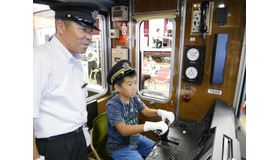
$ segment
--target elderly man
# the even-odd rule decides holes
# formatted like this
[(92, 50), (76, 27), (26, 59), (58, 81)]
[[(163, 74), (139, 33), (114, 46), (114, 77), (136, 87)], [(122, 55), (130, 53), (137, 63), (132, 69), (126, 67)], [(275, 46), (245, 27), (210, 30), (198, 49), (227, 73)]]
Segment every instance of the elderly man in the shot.
[(87, 121), (86, 100), (87, 95), (86, 84), (83, 75), (83, 69), (80, 60), (80, 54), (85, 53), (88, 47), (91, 42), (93, 29), (99, 30), (95, 25), (95, 20), (98, 14), (100, 8), (94, 4), (69, 2), (50, 3), (50, 8), (55, 11), (55, 21), (56, 33), (50, 42), (34, 48), (34, 72), (33, 79), (34, 83), (33, 90), (34, 97), (33, 114), (33, 159), (60, 160), (87, 160), (87, 145), (86, 137), (89, 138), (89, 134), (83, 126)]

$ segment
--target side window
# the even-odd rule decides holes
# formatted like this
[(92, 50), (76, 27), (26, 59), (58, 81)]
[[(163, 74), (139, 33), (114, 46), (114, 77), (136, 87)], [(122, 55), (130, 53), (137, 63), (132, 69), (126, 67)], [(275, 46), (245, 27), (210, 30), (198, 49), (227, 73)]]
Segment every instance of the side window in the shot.
[(50, 9), (48, 5), (37, 4), (33, 4), (33, 41), (33, 47), (43, 44), (50, 41), (50, 40), (55, 33), (55, 26), (54, 11)]
[(105, 42), (106, 38), (105, 35), (106, 35), (104, 31), (106, 31), (105, 26), (105, 17), (99, 15), (96, 21), (96, 26), (102, 31), (98, 31), (94, 30), (91, 43), (86, 52), (86, 53), (82, 54), (82, 56), (81, 61), (83, 66), (85, 79), (88, 84), (87, 86), (88, 92), (88, 96), (87, 100), (89, 101), (97, 98), (105, 94), (107, 91), (108, 86), (105, 80), (105, 76), (107, 75), (107, 66), (105, 63), (107, 62), (105, 58), (108, 57), (104, 54), (108, 53), (106, 51)]
[[(97, 98), (102, 96), (102, 95), (106, 94), (108, 87), (104, 80), (107, 73), (107, 62), (105, 59), (107, 51), (107, 47), (105, 47), (105, 39), (106, 41), (105, 34), (106, 28), (105, 21), (106, 23), (105, 16), (99, 15), (96, 21), (96, 25), (101, 31), (94, 30), (91, 43), (87, 50), (84, 54), (81, 54), (81, 61), (83, 68), (85, 81), (89, 84), (87, 85), (88, 93), (87, 102)], [(34, 23), (33, 24), (34, 40), (33, 45), (34, 47), (50, 41), (53, 36), (54, 36), (55, 32), (55, 26), (54, 11), (50, 10), (47, 5), (33, 4), (33, 19)]]
[(166, 103), (170, 99), (172, 91), (173, 71), (175, 40), (175, 31), (172, 29), (175, 28), (175, 23), (174, 19), (167, 18), (163, 19), (154, 19), (138, 22), (137, 29), (137, 60), (136, 64), (139, 69), (138, 77), (139, 83), (139, 96), (144, 99), (161, 103)]

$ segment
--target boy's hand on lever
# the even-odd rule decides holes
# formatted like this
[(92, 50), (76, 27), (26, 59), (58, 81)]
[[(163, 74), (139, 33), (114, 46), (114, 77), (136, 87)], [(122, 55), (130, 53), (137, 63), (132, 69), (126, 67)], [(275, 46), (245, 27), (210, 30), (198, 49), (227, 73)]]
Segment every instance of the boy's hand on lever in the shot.
[(152, 122), (146, 121), (144, 125), (144, 130), (145, 132), (150, 131), (160, 130), (162, 131), (160, 135), (162, 135), (168, 130), (168, 126), (164, 121), (156, 122)]
[(158, 114), (162, 119), (163, 120), (168, 119), (169, 120), (169, 124), (172, 124), (175, 118), (174, 114), (172, 114), (174, 113), (169, 111), (158, 109), (157, 114), (158, 112)]

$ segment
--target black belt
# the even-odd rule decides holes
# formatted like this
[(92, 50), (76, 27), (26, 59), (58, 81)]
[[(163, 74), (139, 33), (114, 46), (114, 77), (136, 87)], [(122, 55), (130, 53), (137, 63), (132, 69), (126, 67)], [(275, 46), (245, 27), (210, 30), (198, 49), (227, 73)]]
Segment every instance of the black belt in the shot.
[(65, 137), (66, 136), (70, 136), (68, 135), (79, 133), (81, 131), (82, 131), (83, 126), (82, 128), (82, 126), (77, 129), (71, 132), (67, 133), (54, 136), (53, 136), (46, 138), (36, 138), (36, 140), (43, 141), (49, 141)]

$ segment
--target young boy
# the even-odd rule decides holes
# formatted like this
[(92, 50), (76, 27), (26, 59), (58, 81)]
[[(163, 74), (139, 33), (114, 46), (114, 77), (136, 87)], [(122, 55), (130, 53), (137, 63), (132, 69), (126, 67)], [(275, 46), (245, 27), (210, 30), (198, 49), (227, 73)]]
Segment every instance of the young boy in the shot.
[(151, 117), (161, 116), (163, 120), (167, 118), (171, 124), (174, 120), (174, 113), (162, 110), (151, 109), (145, 106), (145, 104), (136, 96), (137, 88), (138, 83), (136, 77), (136, 73), (128, 60), (122, 60), (113, 66), (109, 73), (107, 77), (107, 82), (113, 85), (117, 93), (114, 97), (107, 102), (106, 106), (108, 137), (106, 148), (111, 157), (116, 160), (129, 159), (138, 160), (143, 159), (141, 155), (145, 156), (147, 157), (151, 150), (155, 142), (145, 136), (143, 136), (139, 133), (149, 131), (162, 130), (161, 135), (165, 133), (168, 128), (167, 124), (163, 121), (157, 122), (145, 122), (145, 124), (138, 124), (138, 112), (142, 112), (144, 116)]

